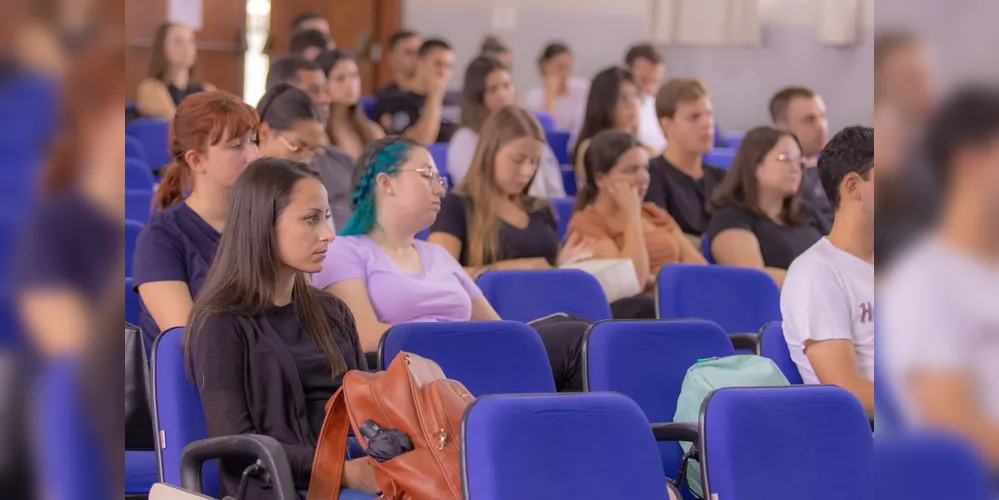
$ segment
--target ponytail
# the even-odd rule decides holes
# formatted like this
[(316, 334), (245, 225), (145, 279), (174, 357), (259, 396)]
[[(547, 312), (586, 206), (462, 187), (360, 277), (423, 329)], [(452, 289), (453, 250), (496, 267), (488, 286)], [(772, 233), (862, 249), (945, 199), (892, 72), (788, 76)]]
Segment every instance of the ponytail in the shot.
[(594, 202), (597, 194), (597, 190), (594, 184), (593, 185), (588, 179), (587, 182), (577, 193), (575, 198), (574, 211), (581, 211)]
[(178, 203), (185, 198), (185, 193), (190, 187), (190, 177), (188, 173), (189, 167), (180, 161), (176, 160), (166, 167), (164, 175), (154, 195), (153, 202), (153, 208), (157, 211), (162, 211), (169, 207)]

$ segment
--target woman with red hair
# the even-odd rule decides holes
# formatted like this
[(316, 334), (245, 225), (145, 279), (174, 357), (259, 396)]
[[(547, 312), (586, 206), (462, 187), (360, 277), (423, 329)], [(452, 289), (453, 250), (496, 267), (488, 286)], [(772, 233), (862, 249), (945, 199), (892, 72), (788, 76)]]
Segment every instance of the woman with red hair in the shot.
[(154, 205), (158, 211), (140, 235), (136, 244), (132, 278), (141, 298), (140, 325), (147, 342), (152, 342), (161, 331), (187, 324), (193, 302), (193, 297), (201, 287), (215, 254), (227, 215), (231, 189), (237, 177), (248, 164), (258, 157), (257, 134), (259, 119), (255, 110), (236, 96), (222, 91), (209, 91), (193, 95), (184, 100), (178, 108), (170, 129), (170, 151), (174, 161), (168, 167), (154, 198)]

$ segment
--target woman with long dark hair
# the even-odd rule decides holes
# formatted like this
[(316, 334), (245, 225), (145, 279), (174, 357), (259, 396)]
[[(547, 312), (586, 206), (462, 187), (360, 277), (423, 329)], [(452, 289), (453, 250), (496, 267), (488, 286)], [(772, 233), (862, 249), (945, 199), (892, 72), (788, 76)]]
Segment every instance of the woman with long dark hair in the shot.
[(331, 144), (339, 148), (355, 159), (361, 155), (367, 145), (385, 135), (384, 130), (376, 123), (368, 119), (359, 103), (361, 95), (359, 70), (354, 57), (344, 50), (336, 49), (322, 53), (316, 60), (327, 76), (327, 87), (331, 100), (327, 132)]
[[(452, 137), (447, 150), (448, 173), (455, 184), (460, 184), (470, 171), (480, 134), (487, 119), (492, 114), (505, 107), (514, 105), (516, 101), (516, 92), (510, 71), (498, 60), (490, 56), (479, 56), (470, 62), (465, 73), (461, 99), (461, 127)], [(551, 148), (543, 144), (539, 165), (529, 188), (530, 195), (545, 198), (559, 198), (565, 196), (561, 168)], [(524, 113), (530, 121), (535, 121), (528, 113)], [(544, 144), (545, 138), (542, 131), (541, 138)]]
[[(643, 201), (650, 182), (647, 151), (633, 134), (615, 130), (605, 130), (595, 135), (585, 157), (587, 181), (576, 197), (576, 211), (567, 230), (595, 240), (594, 257), (599, 258), (614, 258), (631, 259), (640, 283), (646, 291), (652, 291), (659, 269), (664, 265), (677, 262), (699, 264), (707, 263), (701, 253), (683, 234), (679, 226), (667, 212), (652, 203)], [(628, 298), (611, 305), (616, 317), (655, 317), (654, 305), (640, 299)]]
[[(202, 401), (208, 433), (214, 437), (241, 434), (265, 434), (282, 443), (298, 490), (308, 490), (317, 442), (326, 413), (325, 405), (341, 385), (343, 376), (348, 370), (367, 369), (353, 317), (342, 301), (311, 286), (309, 275), (322, 269), (327, 247), (334, 237), (325, 189), (317, 173), (305, 164), (286, 159), (262, 158), (249, 165), (233, 187), (226, 225), (214, 261), (193, 309), (183, 342), (187, 363)], [(375, 493), (378, 489), (369, 462), (363, 457), (348, 461), (344, 467), (343, 486)], [(238, 491), (241, 473), (253, 460), (223, 459), (221, 465), (224, 489), (231, 495)], [(250, 478), (247, 495), (250, 500), (268, 498), (269, 492), (259, 478)]]
[(196, 64), (197, 49), (194, 30), (184, 25), (171, 22), (164, 22), (158, 27), (154, 36), (150, 64), (146, 77), (138, 86), (135, 103), (137, 111), (145, 117), (167, 120), (172, 119), (180, 103), (189, 95), (207, 90), (215, 90), (214, 86), (204, 81)]
[(709, 205), (713, 213), (705, 235), (710, 244), (711, 255), (718, 264), (763, 269), (781, 285), (792, 261), (822, 237), (820, 230), (809, 223), (802, 207), (802, 152), (797, 139), (792, 133), (768, 127), (758, 127), (747, 132), (738, 149), (730, 170), (716, 190)]
[(631, 71), (617, 66), (613, 66), (602, 71), (595, 76), (590, 86), (582, 128), (577, 139), (572, 157), (578, 185), (583, 185), (588, 181), (584, 159), (591, 139), (598, 133), (605, 130), (616, 130), (636, 135), (640, 116), (640, 89)]

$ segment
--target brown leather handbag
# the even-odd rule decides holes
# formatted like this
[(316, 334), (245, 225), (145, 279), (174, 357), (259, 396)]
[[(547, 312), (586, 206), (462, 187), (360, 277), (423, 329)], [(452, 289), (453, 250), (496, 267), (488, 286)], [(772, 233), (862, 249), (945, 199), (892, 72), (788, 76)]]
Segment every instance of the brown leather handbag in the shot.
[(439, 366), (435, 362), (411, 353), (399, 352), (386, 371), (377, 373), (352, 371), (345, 374), (342, 386), (326, 405), (327, 413), (318, 442), (307, 500), (335, 500), (339, 498), (349, 425), (363, 448), (369, 445), (361, 435), (359, 426), (370, 419), (383, 428), (396, 429), (406, 434), (413, 443), (414, 449), (384, 462), (378, 462), (368, 457), (385, 500), (462, 500), (460, 469), (459, 441), (463, 412), (474, 398), (460, 382), (447, 379)]

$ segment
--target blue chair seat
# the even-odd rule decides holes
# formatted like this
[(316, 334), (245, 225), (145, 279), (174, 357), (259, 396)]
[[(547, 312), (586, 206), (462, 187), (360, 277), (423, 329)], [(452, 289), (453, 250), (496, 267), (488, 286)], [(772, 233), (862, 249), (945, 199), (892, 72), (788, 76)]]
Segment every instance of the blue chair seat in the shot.
[(130, 495), (135, 494), (145, 494), (149, 492), (153, 484), (159, 481), (156, 455), (154, 451), (125, 450), (125, 493)]

